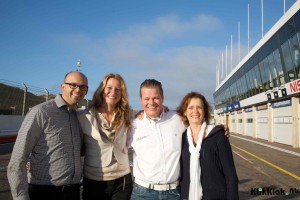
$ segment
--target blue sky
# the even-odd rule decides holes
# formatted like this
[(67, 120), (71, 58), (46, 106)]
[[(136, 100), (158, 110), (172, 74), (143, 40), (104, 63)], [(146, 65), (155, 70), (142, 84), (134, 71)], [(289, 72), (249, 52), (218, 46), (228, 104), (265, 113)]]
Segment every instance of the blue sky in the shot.
[[(250, 47), (254, 46), (261, 37), (261, 0), (232, 0), (228, 1), (216, 0), (119, 0), (102, 0), (80, 1), (44, 0), (46, 1), (32, 0), (24, 1), (0, 0), (0, 79), (26, 84), (59, 92), (61, 83), (65, 74), (69, 71), (76, 70), (77, 60), (81, 59), (81, 71), (88, 76), (90, 89), (87, 98), (91, 98), (103, 77), (110, 72), (122, 74), (127, 86), (131, 106), (135, 109), (140, 109), (139, 96), (139, 86), (142, 81), (148, 78), (153, 78), (162, 82), (164, 88), (165, 98), (164, 104), (173, 109), (177, 107), (182, 97), (190, 91), (198, 91), (205, 95), (209, 102), (213, 103), (212, 95), (216, 86), (216, 66), (223, 53), (225, 57), (226, 45), (230, 53), (231, 34), (233, 38), (233, 49), (234, 65), (236, 64), (238, 40), (238, 22), (240, 22), (241, 46), (241, 56), (246, 55), (248, 43), (248, 13), (248, 2), (250, 6)], [(264, 32), (265, 34), (284, 13), (284, 0), (264, 0)], [(297, 0), (286, 0), (286, 10)]]

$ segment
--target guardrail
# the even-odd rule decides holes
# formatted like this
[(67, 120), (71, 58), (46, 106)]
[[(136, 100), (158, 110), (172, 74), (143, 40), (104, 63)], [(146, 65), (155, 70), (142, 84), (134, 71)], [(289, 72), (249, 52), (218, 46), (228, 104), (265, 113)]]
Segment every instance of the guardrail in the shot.
[(12, 143), (15, 142), (17, 136), (18, 130), (0, 130), (0, 144), (8, 143)]

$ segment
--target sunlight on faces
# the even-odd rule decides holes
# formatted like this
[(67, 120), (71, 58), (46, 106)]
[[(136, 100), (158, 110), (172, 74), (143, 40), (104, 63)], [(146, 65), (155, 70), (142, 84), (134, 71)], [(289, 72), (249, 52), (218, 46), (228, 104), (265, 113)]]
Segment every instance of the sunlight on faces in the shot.
[[(61, 83), (62, 95), (62, 96), (64, 100), (68, 105), (68, 106), (73, 107), (80, 101), (82, 100), (87, 93), (87, 91), (83, 91), (78, 87), (75, 89), (70, 89), (72, 88), (68, 85), (63, 83), (62, 85)], [(72, 72), (65, 78), (64, 82), (70, 83), (74, 83), (78, 85), (88, 85), (88, 80), (80, 73), (76, 72)]]
[(204, 106), (202, 100), (199, 98), (192, 98), (187, 107), (185, 114), (190, 124), (198, 124), (196, 125), (202, 124), (203, 121), (205, 117)]
[(141, 99), (140, 97), (141, 104), (148, 117), (153, 118), (161, 117), (159, 116), (161, 115), (163, 108), (163, 98), (158, 87), (154, 87), (150, 88), (146, 87), (143, 87), (141, 90)]
[(108, 105), (115, 105), (120, 101), (122, 94), (121, 88), (121, 84), (120, 81), (114, 78), (109, 78), (106, 85), (103, 93), (103, 97)]

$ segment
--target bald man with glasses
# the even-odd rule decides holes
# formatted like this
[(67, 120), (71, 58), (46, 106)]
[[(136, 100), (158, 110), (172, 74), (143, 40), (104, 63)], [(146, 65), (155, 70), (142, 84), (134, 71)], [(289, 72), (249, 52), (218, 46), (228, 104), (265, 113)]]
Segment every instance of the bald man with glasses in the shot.
[[(88, 81), (86, 76), (77, 71), (67, 73), (61, 86), (62, 92), (53, 99), (33, 107), (26, 116), (19, 130), (18, 134), (7, 170), (7, 173), (12, 195), (15, 200), (41, 200), (39, 199), (48, 200), (52, 199), (59, 200), (80, 200), (80, 181), (82, 176), (82, 172), (80, 158), (80, 153), (82, 142), (82, 133), (80, 129), (76, 112), (77, 103), (84, 98), (88, 91)], [(30, 168), (27, 175), (26, 164), (29, 160)]]

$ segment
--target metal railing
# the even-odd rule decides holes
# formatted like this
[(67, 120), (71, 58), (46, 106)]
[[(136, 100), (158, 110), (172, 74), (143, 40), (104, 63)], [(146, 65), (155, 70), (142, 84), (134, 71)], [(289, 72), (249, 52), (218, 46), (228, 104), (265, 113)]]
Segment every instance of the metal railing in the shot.
[[(20, 115), (24, 116), (32, 107), (36, 105), (49, 100), (55, 98), (56, 95), (60, 93), (60, 90), (49, 90), (45, 88), (35, 87), (37, 86), (31, 86), (24, 83), (19, 83), (2, 79), (0, 79), (0, 114), (7, 115)], [(80, 107), (89, 105), (89, 99), (85, 99), (78, 103), (79, 108)]]

